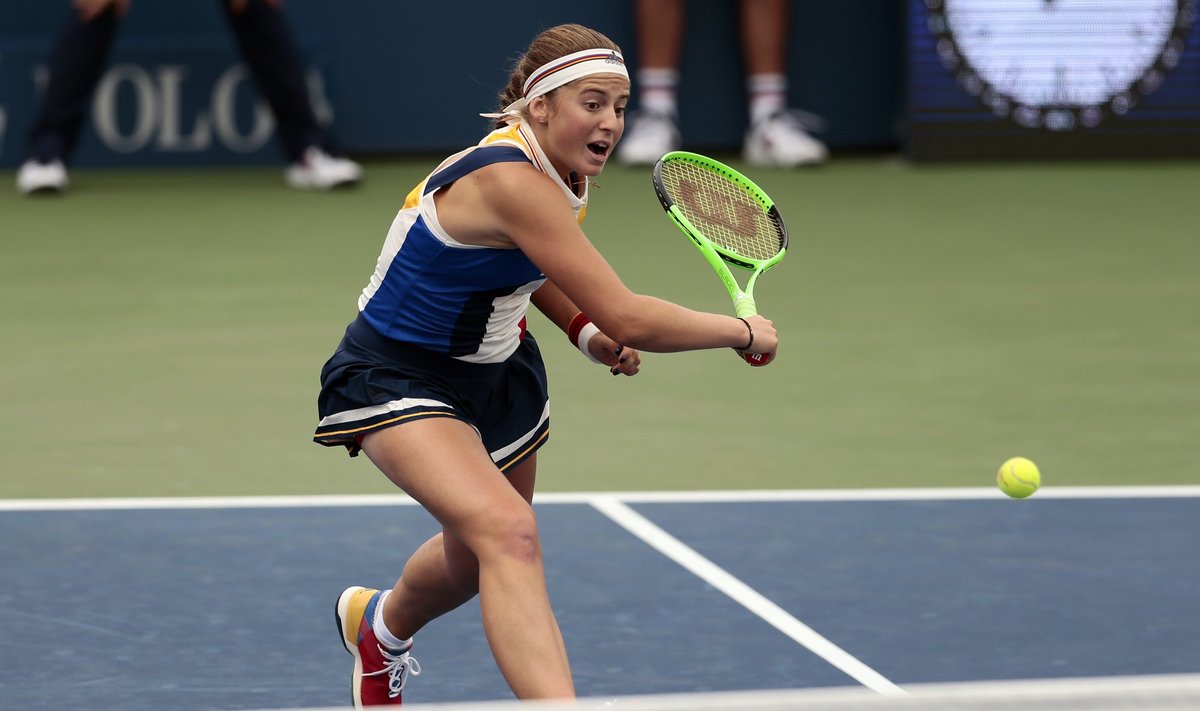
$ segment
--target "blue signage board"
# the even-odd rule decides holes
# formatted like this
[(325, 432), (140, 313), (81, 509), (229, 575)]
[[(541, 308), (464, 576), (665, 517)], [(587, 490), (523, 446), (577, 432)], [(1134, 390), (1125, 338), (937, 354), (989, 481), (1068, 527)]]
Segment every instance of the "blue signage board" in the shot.
[[(283, 162), (272, 113), (261, 97), (246, 66), (227, 42), (188, 37), (185, 42), (165, 41), (118, 43), (91, 100), (83, 134), (73, 162), (95, 166), (113, 165), (132, 166), (152, 164), (196, 165), (209, 164), (267, 164)], [(26, 133), (33, 120), (47, 77), (45, 62), (49, 45), (30, 43), (0, 44), (0, 165), (12, 166), (20, 161)], [(307, 78), (317, 115), (328, 120), (332, 115), (321, 68), (309, 64)]]

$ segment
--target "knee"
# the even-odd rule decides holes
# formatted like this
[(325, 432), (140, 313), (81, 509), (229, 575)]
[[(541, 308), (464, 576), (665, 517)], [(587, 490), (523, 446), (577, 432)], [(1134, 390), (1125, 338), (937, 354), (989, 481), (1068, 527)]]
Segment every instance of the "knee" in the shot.
[(504, 560), (522, 563), (538, 563), (542, 559), (536, 519), (531, 509), (513, 507), (508, 510), (493, 512), (479, 532), (474, 550), (480, 561), (491, 560)]

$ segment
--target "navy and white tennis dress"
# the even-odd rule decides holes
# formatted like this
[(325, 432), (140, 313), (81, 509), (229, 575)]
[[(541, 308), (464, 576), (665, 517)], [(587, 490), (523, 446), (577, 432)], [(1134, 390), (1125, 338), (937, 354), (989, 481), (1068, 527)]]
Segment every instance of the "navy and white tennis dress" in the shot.
[(451, 156), (410, 193), (391, 226), (372, 277), (359, 298), (357, 318), (349, 325), (341, 342), (322, 370), (315, 441), (326, 446), (346, 446), (353, 457), (359, 450), (362, 437), (372, 431), (422, 418), (445, 417), (460, 419), (475, 427), (494, 462), (502, 471), (525, 459), (548, 439), (549, 401), (544, 365), (535, 340), (524, 326), (531, 295), (546, 278), (518, 248), (503, 249), (459, 243), (439, 225), (434, 196), (437, 191), (479, 168), (501, 162), (527, 161), (559, 183), (580, 221), (586, 211), (587, 183), (578, 197), (556, 173), (525, 123), (493, 131), (475, 146)]

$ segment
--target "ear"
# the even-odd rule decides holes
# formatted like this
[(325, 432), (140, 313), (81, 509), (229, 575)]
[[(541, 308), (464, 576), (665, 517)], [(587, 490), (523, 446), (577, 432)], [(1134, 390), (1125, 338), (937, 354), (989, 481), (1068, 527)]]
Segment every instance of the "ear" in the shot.
[(534, 122), (540, 124), (546, 124), (550, 116), (550, 107), (548, 98), (544, 95), (534, 98), (528, 105), (528, 110)]

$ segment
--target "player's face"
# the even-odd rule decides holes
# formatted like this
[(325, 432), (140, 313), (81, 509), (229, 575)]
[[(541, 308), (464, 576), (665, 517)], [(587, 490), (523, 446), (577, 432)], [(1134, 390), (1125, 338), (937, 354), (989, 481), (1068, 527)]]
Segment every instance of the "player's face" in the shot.
[(623, 76), (601, 74), (585, 77), (561, 87), (546, 108), (547, 120), (544, 136), (539, 138), (551, 161), (564, 177), (571, 172), (586, 176), (599, 175), (623, 133), (625, 109), (629, 99), (630, 84)]

